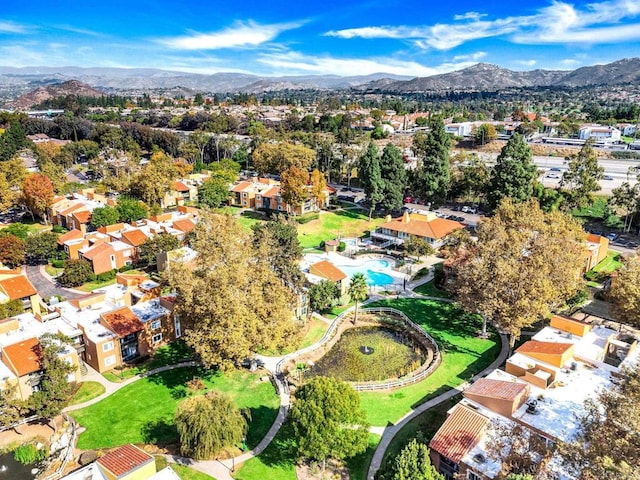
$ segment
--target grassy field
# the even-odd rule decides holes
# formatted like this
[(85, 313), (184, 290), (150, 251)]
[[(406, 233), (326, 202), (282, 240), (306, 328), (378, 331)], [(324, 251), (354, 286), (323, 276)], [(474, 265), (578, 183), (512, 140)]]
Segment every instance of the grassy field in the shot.
[(609, 275), (619, 269), (623, 266), (621, 255), (620, 253), (612, 250), (608, 250), (607, 255), (604, 259), (591, 270), (584, 275), (589, 281), (590, 286), (599, 286), (599, 283), (603, 282)]
[[(172, 463), (171, 468), (178, 476), (182, 480), (217, 480), (209, 475), (200, 472), (192, 468), (182, 465)], [(164, 456), (159, 455), (155, 457), (155, 461), (157, 472), (167, 467), (168, 463)]]
[(339, 234), (342, 237), (359, 237), (365, 232), (373, 229), (385, 221), (383, 218), (373, 219), (369, 222), (368, 216), (356, 211), (348, 210), (341, 210), (334, 212), (321, 212), (319, 219), (298, 226), (298, 236), (302, 247), (307, 248), (316, 247), (323, 241), (336, 238)]
[(293, 431), (289, 424), (285, 423), (268, 447), (259, 455), (246, 462), (237, 472), (233, 477), (238, 480), (269, 480), (273, 479), (282, 480), (297, 480), (295, 468), (296, 460), (293, 450)]
[(70, 400), (68, 404), (71, 405), (76, 405), (88, 401), (101, 395), (106, 391), (105, 387), (101, 384), (97, 382), (91, 381), (79, 383), (79, 388)]
[(431, 376), (419, 383), (390, 392), (364, 392), (360, 394), (363, 408), (366, 412), (370, 424), (383, 426), (395, 422), (414, 407), (466, 381), (489, 365), (498, 356), (500, 349), (500, 340), (495, 334), (489, 339), (478, 338), (477, 333), (482, 326), (478, 317), (466, 314), (453, 304), (412, 298), (403, 298), (377, 302), (366, 306), (388, 306), (401, 310), (410, 318), (425, 329), (436, 341), (442, 353), (442, 363)]
[(345, 463), (349, 471), (351, 480), (367, 480), (368, 469), (374, 454), (375, 450), (381, 439), (379, 435), (369, 433), (369, 441), (367, 450), (363, 453), (346, 460)]
[(298, 348), (299, 349), (306, 348), (320, 340), (329, 327), (329, 324), (321, 320), (314, 318), (312, 318), (308, 323), (306, 332)]
[(435, 285), (434, 280), (430, 280), (430, 281), (418, 286), (414, 290), (415, 292), (426, 296), (433, 297), (449, 299), (453, 297), (449, 292), (442, 290), (438, 289)]
[(249, 447), (255, 446), (264, 436), (272, 424), (277, 414), (279, 401), (270, 382), (261, 382), (258, 375), (245, 372), (232, 372), (223, 374), (198, 368), (179, 368), (150, 376), (139, 380), (121, 389), (98, 403), (73, 413), (74, 418), (88, 430), (79, 436), (78, 448), (85, 449), (107, 448), (128, 443), (142, 443), (162, 445), (175, 444), (178, 438), (173, 421), (177, 405), (189, 393), (185, 384), (194, 377), (201, 377), (207, 389), (226, 393), (233, 398), (238, 408), (250, 408), (252, 420), (249, 425), (247, 440)]

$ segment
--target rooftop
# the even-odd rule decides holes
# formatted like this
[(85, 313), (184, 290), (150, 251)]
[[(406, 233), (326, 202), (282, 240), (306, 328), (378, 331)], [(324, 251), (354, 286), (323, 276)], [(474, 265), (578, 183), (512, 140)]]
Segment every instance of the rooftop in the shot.
[(396, 218), (380, 225), (379, 229), (386, 229), (426, 238), (440, 239), (445, 237), (455, 231), (464, 228), (464, 224), (451, 220), (419, 214), (410, 214), (406, 213), (402, 217)]
[(523, 383), (517, 383), (510, 381), (505, 381), (486, 378), (481, 378), (471, 385), (465, 392), (481, 396), (504, 400), (514, 401), (523, 391), (527, 389), (527, 385)]
[(154, 458), (134, 445), (129, 444), (120, 447), (110, 452), (96, 460), (97, 463), (111, 473), (117, 478), (142, 466), (154, 461)]
[(456, 463), (459, 463), (462, 458), (478, 443), (485, 432), (490, 420), (487, 416), (483, 415), (476, 409), (474, 409), (461, 402), (453, 407), (444, 423), (432, 439), (429, 446), (432, 449)]
[(147, 302), (139, 303), (130, 308), (133, 312), (141, 322), (145, 323), (154, 319), (162, 317), (167, 315), (171, 312), (160, 305), (159, 299), (154, 299)]
[(113, 332), (115, 332), (118, 337), (122, 338), (133, 333), (140, 331), (144, 328), (140, 320), (132, 310), (128, 307), (123, 307), (100, 315), (103, 320)]
[(35, 287), (31, 283), (25, 275), (16, 275), (16, 276), (7, 278), (0, 280), (0, 287), (6, 294), (10, 300), (15, 300), (37, 294)]
[(323, 277), (331, 281), (336, 282), (340, 281), (348, 277), (346, 274), (332, 263), (326, 260), (321, 261), (310, 265), (309, 270), (312, 274)]
[(41, 349), (39, 340), (33, 337), (21, 342), (6, 346), (2, 350), (2, 359), (18, 377), (39, 371), (41, 369), (40, 354)]

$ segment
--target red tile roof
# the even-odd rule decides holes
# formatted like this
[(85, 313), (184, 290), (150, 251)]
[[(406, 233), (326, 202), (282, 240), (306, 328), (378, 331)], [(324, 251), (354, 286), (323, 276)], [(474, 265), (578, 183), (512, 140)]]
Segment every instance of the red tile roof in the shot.
[(148, 238), (141, 229), (135, 229), (122, 232), (122, 237), (123, 241), (132, 245), (133, 246), (139, 246), (146, 242)]
[(110, 243), (103, 242), (105, 243), (100, 243), (92, 247), (83, 253), (82, 256), (88, 260), (92, 260), (99, 255), (106, 252), (111, 251), (113, 252), (113, 248)]
[(129, 307), (123, 307), (123, 308), (102, 314), (101, 317), (111, 330), (121, 338), (144, 329), (143, 325), (135, 314), (131, 311)]
[(81, 231), (77, 229), (73, 229), (73, 230), (59, 236), (57, 240), (58, 245), (63, 245), (66, 241), (79, 239), (84, 237), (82, 236), (84, 236), (82, 232)]
[(524, 354), (533, 353), (555, 355), (562, 355), (574, 345), (571, 343), (545, 342), (541, 341), (531, 340), (526, 342), (517, 349), (516, 352)]
[(195, 223), (189, 219), (180, 219), (182, 220), (177, 220), (173, 222), (173, 226), (174, 228), (183, 232), (187, 233), (194, 229), (195, 227)]
[(12, 371), (19, 377), (41, 370), (40, 355), (40, 344), (37, 338), (31, 338), (15, 344), (6, 346), (2, 350), (2, 354), (3, 360)]
[(89, 222), (91, 218), (92, 213), (89, 211), (81, 211), (79, 212), (73, 213), (72, 215), (78, 222), (83, 224)]
[(442, 425), (429, 444), (429, 448), (437, 452), (455, 463), (459, 463), (464, 457), (480, 440), (490, 422), (488, 418), (482, 415), (469, 407), (462, 404), (458, 404)]
[(243, 181), (233, 186), (231, 189), (232, 192), (241, 192), (245, 189), (252, 185), (251, 182), (245, 181)]
[(190, 190), (189, 187), (182, 182), (180, 181), (175, 181), (173, 185), (173, 189), (179, 192), (187, 192)]
[(463, 392), (466, 394), (472, 394), (480, 396), (503, 400), (507, 400), (512, 401), (519, 397), (522, 392), (528, 388), (526, 384), (516, 382), (481, 378)]
[(381, 225), (379, 228), (387, 229), (412, 235), (425, 238), (441, 239), (455, 231), (464, 228), (464, 225), (458, 222), (441, 218), (436, 218), (428, 221), (424, 215), (413, 215), (405, 214), (404, 216), (392, 220)]
[(63, 216), (66, 216), (82, 208), (86, 208), (86, 206), (81, 203), (79, 203), (72, 205), (59, 213)]
[(262, 194), (263, 197), (277, 197), (280, 193), (280, 188), (279, 186), (276, 186), (272, 187)]
[(0, 286), (11, 300), (21, 299), (33, 295), (37, 294), (37, 290), (35, 288), (27, 278), (25, 275), (18, 275), (16, 276), (0, 280)]
[(135, 446), (128, 444), (120, 447), (99, 458), (96, 462), (102, 467), (118, 478), (150, 462), (154, 461), (153, 457)]
[(314, 264), (310, 266), (310, 273), (316, 275), (323, 277), (334, 282), (337, 282), (346, 278), (347, 276), (344, 272), (330, 262), (325, 260), (323, 260)]

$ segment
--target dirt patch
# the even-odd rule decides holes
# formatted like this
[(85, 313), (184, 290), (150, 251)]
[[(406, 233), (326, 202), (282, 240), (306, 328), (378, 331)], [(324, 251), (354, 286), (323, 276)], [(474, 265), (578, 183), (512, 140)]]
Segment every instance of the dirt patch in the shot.
[[(36, 439), (48, 443), (54, 432), (53, 428), (47, 424), (37, 423), (31, 423), (17, 427), (17, 431), (12, 429), (3, 431), (0, 435), (0, 450), (6, 450), (11, 447), (20, 445)], [(54, 421), (57, 428), (61, 429), (65, 419), (59, 415)]]
[(350, 480), (350, 476), (347, 468), (341, 463), (334, 461), (328, 461), (325, 470), (322, 472), (322, 465), (305, 463), (296, 465), (296, 476), (298, 480)]

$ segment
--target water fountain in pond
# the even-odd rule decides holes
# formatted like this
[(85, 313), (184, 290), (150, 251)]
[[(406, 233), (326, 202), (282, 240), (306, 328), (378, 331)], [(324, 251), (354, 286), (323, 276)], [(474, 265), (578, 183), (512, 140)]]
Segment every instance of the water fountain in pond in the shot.
[(359, 349), (362, 354), (367, 355), (371, 355), (374, 351), (373, 347), (367, 346), (360, 346)]

